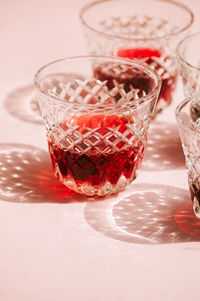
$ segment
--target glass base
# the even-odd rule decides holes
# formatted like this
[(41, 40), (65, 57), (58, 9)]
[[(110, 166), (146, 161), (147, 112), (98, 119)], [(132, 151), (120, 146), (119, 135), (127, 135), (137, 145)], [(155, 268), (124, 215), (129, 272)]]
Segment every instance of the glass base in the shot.
[(54, 173), (56, 178), (63, 184), (68, 188), (80, 194), (83, 194), (89, 196), (103, 196), (107, 195), (114, 194), (122, 190), (136, 178), (136, 169), (134, 168), (130, 178), (127, 179), (124, 175), (121, 175), (121, 176), (118, 181), (115, 185), (111, 184), (108, 180), (101, 185), (97, 186), (93, 186), (88, 182), (82, 183), (78, 183), (73, 179), (75, 178), (67, 176), (69, 177), (64, 178), (60, 172), (59, 168), (55, 168)]

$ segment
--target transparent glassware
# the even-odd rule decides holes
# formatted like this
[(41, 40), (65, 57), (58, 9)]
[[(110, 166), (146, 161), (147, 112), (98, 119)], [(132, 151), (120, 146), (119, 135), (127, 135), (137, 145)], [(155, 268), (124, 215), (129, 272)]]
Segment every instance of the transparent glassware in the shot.
[(176, 49), (176, 52), (178, 64), (183, 85), (183, 89), (184, 91), (185, 97), (191, 96), (192, 94), (197, 93), (197, 95), (200, 91), (200, 55), (199, 51), (200, 41), (200, 32), (191, 35), (185, 38), (180, 42), (179, 43)]
[[(90, 196), (97, 195), (101, 196), (118, 192), (134, 180), (142, 162), (148, 129), (157, 100), (161, 85), (161, 80), (158, 74), (147, 65), (139, 61), (133, 61), (115, 57), (97, 56), (81, 56), (62, 59), (50, 63), (39, 69), (34, 78), (34, 82), (41, 111), (46, 128), (49, 151), (55, 175), (60, 182), (76, 192)], [(107, 79), (102, 81), (101, 76), (102, 71), (107, 74)]]
[(176, 111), (176, 119), (180, 136), (185, 157), (188, 177), (189, 188), (193, 205), (194, 212), (197, 217), (200, 218), (200, 94), (196, 94), (187, 98), (177, 106)]
[(159, 73), (162, 79), (162, 86), (155, 113), (159, 113), (167, 106), (171, 104), (173, 93), (177, 84), (178, 73), (176, 61), (175, 49), (178, 42), (185, 37), (193, 22), (193, 14), (191, 10), (183, 4), (175, 1), (165, 0), (102, 0), (90, 2), (80, 10), (80, 19), (85, 35), (90, 54), (114, 55), (131, 59), (137, 58), (148, 64)]

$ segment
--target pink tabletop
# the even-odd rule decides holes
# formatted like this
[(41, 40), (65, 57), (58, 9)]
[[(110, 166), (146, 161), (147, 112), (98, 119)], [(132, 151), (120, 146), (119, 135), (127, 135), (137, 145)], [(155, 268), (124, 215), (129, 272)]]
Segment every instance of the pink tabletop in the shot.
[[(175, 122), (174, 109), (183, 98), (182, 86), (180, 82), (174, 98), (173, 104), (162, 113), (151, 126), (147, 151), (143, 166), (136, 181), (119, 194), (100, 201), (92, 202), (65, 190), (53, 177), (48, 155), (45, 131), (39, 115), (32, 83), (33, 74), (42, 65), (57, 58), (87, 53), (83, 32), (78, 17), (79, 8), (84, 4), (86, 0), (59, 0), (55, 1), (23, 0), (1, 0), (0, 5), (0, 33), (1, 49), (0, 64), (1, 68), (0, 77), (1, 92), (0, 111), (0, 242), (0, 301), (9, 301), (137, 301), (152, 300), (156, 301), (199, 300), (199, 282), (200, 222), (193, 214), (189, 195), (184, 158)], [(196, 21), (192, 30), (197, 32), (200, 13), (200, 4), (197, 0), (183, 1), (192, 8), (196, 15)]]

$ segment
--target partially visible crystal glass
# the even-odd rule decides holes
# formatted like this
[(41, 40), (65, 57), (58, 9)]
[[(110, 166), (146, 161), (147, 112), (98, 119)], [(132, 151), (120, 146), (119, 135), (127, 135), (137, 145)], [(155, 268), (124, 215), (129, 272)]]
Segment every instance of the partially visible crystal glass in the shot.
[(156, 110), (156, 113), (160, 112), (171, 103), (173, 94), (177, 84), (178, 73), (175, 55), (175, 49), (178, 42), (186, 36), (193, 22), (193, 12), (186, 6), (179, 2), (167, 0), (102, 0), (91, 2), (85, 5), (80, 12), (80, 18), (85, 34), (88, 46), (89, 52), (93, 54), (115, 55), (121, 57), (126, 57), (132, 59), (136, 58), (141, 60), (149, 65), (158, 72), (162, 79), (162, 86)]
[[(147, 65), (139, 61), (133, 61), (115, 57), (97, 56), (83, 56), (63, 59), (52, 62), (41, 68), (35, 75), (34, 82), (37, 92), (37, 98), (39, 102), (44, 122), (46, 126), (48, 145), (54, 172), (57, 179), (69, 188), (77, 192), (91, 196), (96, 195), (100, 196), (118, 192), (134, 180), (142, 162), (149, 126), (159, 93), (161, 84), (161, 80), (158, 74)], [(101, 78), (103, 73), (103, 81)]]
[(200, 54), (199, 50), (200, 44), (200, 32), (189, 36), (183, 39), (178, 45), (176, 50), (178, 65), (180, 70), (180, 74), (182, 79), (184, 93), (186, 97), (193, 95), (191, 94), (199, 93), (200, 91)]
[(198, 94), (187, 98), (177, 106), (176, 111), (176, 118), (179, 132), (182, 143), (184, 154), (185, 155), (189, 186), (194, 212), (199, 219), (200, 217), (200, 94)]

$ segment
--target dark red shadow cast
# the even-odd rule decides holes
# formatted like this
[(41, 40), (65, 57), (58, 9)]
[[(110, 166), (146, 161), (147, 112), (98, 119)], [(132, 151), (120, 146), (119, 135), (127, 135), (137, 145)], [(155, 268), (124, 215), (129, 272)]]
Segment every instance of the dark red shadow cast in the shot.
[(23, 203), (63, 203), (89, 201), (91, 200), (70, 190), (56, 180), (53, 174), (48, 152), (40, 149), (33, 146), (21, 144), (0, 144), (0, 199), (4, 201)]
[(199, 239), (200, 239), (200, 219), (198, 219), (195, 215), (193, 211), (192, 204), (192, 202), (189, 202), (180, 207), (177, 211), (174, 217), (176, 223), (178, 227), (181, 231)]
[(90, 226), (97, 231), (111, 238), (131, 243), (142, 244), (158, 244), (181, 243), (200, 241), (200, 232), (199, 223), (192, 213), (189, 207), (185, 206), (190, 199), (189, 191), (183, 189), (171, 186), (154, 184), (138, 184), (134, 183), (128, 186), (126, 190), (122, 192), (115, 198), (100, 202), (87, 203), (85, 207), (85, 218)]

